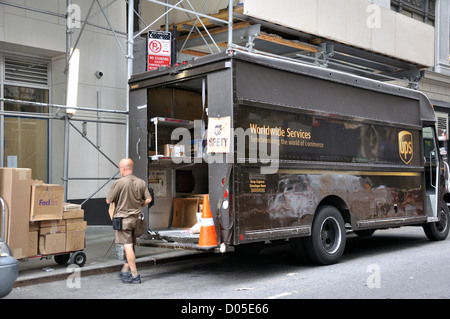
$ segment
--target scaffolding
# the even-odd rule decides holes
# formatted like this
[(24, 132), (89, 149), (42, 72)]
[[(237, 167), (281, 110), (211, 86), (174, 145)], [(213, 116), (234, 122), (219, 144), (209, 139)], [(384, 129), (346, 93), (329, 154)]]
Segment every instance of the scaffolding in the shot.
[[(82, 204), (94, 196), (119, 174), (118, 165), (81, 131), (72, 123), (76, 121), (103, 123), (117, 125), (126, 125), (126, 148), (125, 152), (128, 157), (128, 113), (129, 109), (127, 92), (126, 110), (120, 110), (97, 108), (78, 106), (68, 106), (67, 100), (65, 105), (59, 104), (42, 103), (3, 98), (0, 98), (0, 123), (1, 129), (0, 138), (4, 139), (4, 116), (14, 116), (51, 119), (64, 121), (64, 153), (63, 176), (62, 181), (65, 187), (64, 199), (66, 202), (69, 186), (69, 181), (76, 180), (107, 180), (95, 192), (86, 198)], [(113, 0), (104, 5), (98, 0), (93, 0), (84, 19), (77, 21), (74, 16), (74, 8), (72, 0), (66, 0), (67, 13), (63, 14), (6, 1), (0, 1), (0, 5), (10, 6), (42, 14), (66, 19), (66, 85), (68, 81), (70, 62), (84, 31), (86, 25), (103, 29), (112, 33), (118, 46), (127, 62), (127, 81), (133, 75), (133, 59), (134, 39), (150, 29), (160, 18), (148, 25), (142, 30), (134, 33), (134, 17), (138, 17), (139, 21), (145, 24), (144, 20), (136, 10), (134, 0)], [(114, 176), (89, 178), (83, 177), (71, 177), (69, 170), (69, 158), (70, 126), (113, 165), (118, 169)], [(218, 23), (228, 24), (230, 35), (227, 43), (231, 46), (233, 0), (229, 1), (230, 12), (228, 20), (219, 19), (195, 11), (188, 0), (178, 1), (176, 5), (171, 5), (168, 0), (164, 2), (148, 0), (153, 3), (163, 5), (166, 9), (161, 18), (165, 17), (167, 27), (169, 14), (173, 10), (179, 10), (196, 16), (197, 22), (202, 18), (210, 19)], [(127, 19), (127, 33), (115, 30), (104, 10), (119, 1), (125, 1), (128, 6)], [(46, 114), (38, 114), (9, 111), (4, 110), (4, 103), (13, 103), (35, 107), (40, 107), (44, 106), (57, 111)], [(90, 21), (100, 13), (107, 22), (108, 27), (97, 25)], [(90, 113), (94, 113), (94, 116), (83, 118), (79, 117), (75, 118), (73, 114), (79, 111)], [(99, 115), (104, 113), (109, 114), (121, 115), (125, 118), (106, 118)], [(0, 159), (3, 167), (4, 151), (4, 143), (0, 144)], [(76, 27), (80, 27), (80, 31), (73, 44), (72, 36)], [(121, 43), (119, 35), (126, 36), (126, 49)], [(183, 2), (187, 3), (192, 10), (184, 9)], [(94, 4), (99, 8), (94, 12)]]
[[(74, 16), (74, 8), (72, 0), (66, 0), (67, 12), (63, 14), (29, 7), (7, 1), (0, 0), (0, 5), (6, 5), (66, 19), (66, 76), (69, 76), (69, 68), (73, 54), (82, 37), (84, 30), (87, 25), (111, 32), (127, 64), (127, 81), (132, 76), (135, 45), (135, 40), (144, 37), (149, 30), (163, 28), (176, 36), (176, 43), (180, 43), (177, 51), (183, 59), (186, 56), (193, 58), (225, 50), (243, 50), (298, 62), (337, 69), (379, 80), (406, 80), (408, 86), (415, 88), (423, 75), (417, 66), (401, 61), (384, 57), (329, 41), (313, 44), (310, 35), (243, 15), (242, 5), (235, 0), (223, 0), (224, 5), (228, 1), (228, 7), (217, 14), (208, 14), (202, 13), (210, 0), (204, 0), (199, 9), (194, 7), (189, 0), (174, 0), (172, 5), (169, 0), (141, 0), (164, 8), (164, 12), (152, 22), (146, 23), (139, 11), (140, 0), (110, 0), (102, 5), (101, 0), (93, 0), (85, 17), (77, 21)], [(69, 107), (66, 100), (66, 105), (48, 104), (0, 98), (0, 122), (3, 131), (5, 115), (37, 117), (37, 114), (27, 114), (4, 111), (4, 103), (20, 103), (38, 107), (43, 105), (58, 110), (43, 117), (64, 121), (64, 164), (63, 181), (65, 188), (65, 201), (67, 199), (70, 180), (107, 180), (93, 195), (87, 197), (83, 204), (97, 193), (119, 174), (119, 170), (113, 176), (91, 178), (71, 177), (69, 170), (69, 136), (71, 127), (85, 139), (110, 162), (118, 169), (116, 164), (94, 143), (87, 138), (84, 133), (73, 125), (73, 121), (88, 121), (118, 125), (126, 125), (126, 152), (128, 157), (128, 142), (129, 122), (128, 117), (129, 106), (127, 90), (126, 110), (101, 109), (97, 100), (97, 108), (77, 106)], [(109, 7), (122, 1), (126, 1), (127, 9), (127, 21), (126, 32), (114, 29), (105, 11)], [(170, 26), (169, 17), (173, 11), (185, 12), (187, 21)], [(98, 15), (103, 16), (108, 26), (95, 25), (91, 20)], [(73, 110), (95, 115), (84, 119), (72, 116)], [(119, 114), (121, 118), (106, 118), (98, 114)], [(4, 157), (4, 146), (1, 142), (0, 151), (1, 162)], [(80, 29), (77, 39), (72, 39), (75, 28)], [(154, 27), (162, 18), (166, 22), (163, 26)], [(121, 44), (120, 36), (126, 37), (126, 47)], [(299, 40), (282, 39), (278, 34)], [(135, 31), (135, 20), (139, 25), (139, 30)], [(269, 34), (264, 30), (273, 30), (276, 34)], [(3, 141), (4, 134), (0, 131), (0, 137)]]

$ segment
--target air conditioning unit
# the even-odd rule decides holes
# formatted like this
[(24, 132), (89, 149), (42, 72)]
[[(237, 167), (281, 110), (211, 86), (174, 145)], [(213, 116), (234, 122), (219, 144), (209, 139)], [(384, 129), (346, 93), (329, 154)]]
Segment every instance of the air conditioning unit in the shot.
[(437, 129), (439, 140), (444, 140), (444, 141), (448, 139), (448, 115), (447, 113), (439, 112), (435, 112), (437, 121)]

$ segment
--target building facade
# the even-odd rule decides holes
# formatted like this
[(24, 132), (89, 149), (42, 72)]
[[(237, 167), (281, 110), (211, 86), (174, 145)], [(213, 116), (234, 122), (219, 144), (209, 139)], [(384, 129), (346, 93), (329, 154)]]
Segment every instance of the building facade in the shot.
[[(113, 165), (126, 155), (126, 114), (110, 112), (96, 112), (95, 110), (116, 110), (126, 112), (127, 102), (127, 63), (121, 48), (126, 47), (126, 1), (54, 0), (35, 1), (23, 0), (0, 1), (0, 98), (5, 99), (0, 101), (0, 166), (32, 168), (32, 178), (55, 184), (65, 184), (67, 201), (74, 201), (89, 198), (104, 198), (109, 187), (99, 190), (107, 178), (115, 176), (119, 170)], [(75, 112), (66, 109), (69, 88), (67, 84), (69, 73), (78, 75), (76, 94), (70, 98), (71, 105), (76, 108)], [(79, 53), (77, 59), (74, 54), (68, 63), (72, 47)], [(69, 65), (74, 66), (76, 61), (78, 65), (77, 70), (69, 70)], [(70, 120), (66, 124), (66, 115)]]
[[(243, 48), (264, 54), (269, 54), (353, 73), (371, 78), (421, 90), (429, 97), (435, 108), (439, 121), (439, 133), (447, 140), (450, 99), (449, 28), (450, 30), (449, 4), (448, 0), (339, 0), (301, 0), (295, 1), (243, 0), (234, 2), (234, 34), (233, 41)], [(177, 30), (177, 44), (181, 51), (179, 57), (186, 59), (225, 49), (220, 23), (212, 25), (201, 16), (196, 16), (192, 13), (180, 12), (173, 10), (154, 24), (160, 26), (170, 24), (169, 30)], [(215, 1), (214, 4), (200, 0), (190, 2), (195, 4), (189, 9), (218, 17), (227, 7), (230, 1)], [(141, 3), (140, 9), (146, 21), (153, 21), (164, 12), (161, 4), (154, 1), (145, 1)], [(201, 40), (198, 35), (202, 31)]]
[[(89, 206), (91, 202), (103, 202), (112, 180), (119, 173), (115, 164), (127, 154), (127, 64), (131, 56), (127, 52), (127, 0), (7, 0), (0, 0), (0, 145), (0, 166), (33, 168), (33, 178), (49, 183), (67, 185), (67, 201), (82, 202), (87, 199), (85, 210), (98, 211), (98, 205)], [(134, 73), (145, 72), (147, 65), (146, 33), (151, 30), (163, 30), (171, 32), (177, 54), (176, 60), (181, 61), (225, 50), (228, 46), (228, 5), (233, 5), (232, 43), (236, 48), (340, 70), (421, 90), (430, 98), (438, 114), (440, 135), (447, 137), (450, 108), (450, 70), (449, 55), (450, 23), (449, 2), (445, 0), (300, 0), (296, 1), (250, 0), (190, 1), (134, 0)], [(70, 74), (78, 74), (76, 98), (68, 98), (73, 91), (68, 83)], [(72, 52), (79, 54), (79, 66), (76, 73), (69, 68), (77, 58)], [(91, 224), (107, 222), (107, 218), (93, 218)], [(69, 104), (76, 107), (75, 112), (66, 109)]]

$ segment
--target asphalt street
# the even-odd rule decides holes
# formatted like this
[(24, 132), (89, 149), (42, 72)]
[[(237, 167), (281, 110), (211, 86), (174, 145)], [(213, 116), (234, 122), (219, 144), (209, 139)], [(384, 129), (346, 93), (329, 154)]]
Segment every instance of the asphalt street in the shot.
[(377, 231), (371, 238), (359, 238), (354, 235), (348, 235), (346, 250), (342, 259), (338, 264), (327, 266), (319, 266), (307, 263), (300, 263), (293, 258), (287, 244), (269, 247), (257, 256), (240, 257), (231, 254), (219, 255), (204, 255), (197, 258), (139, 269), (143, 283), (137, 285), (124, 285), (115, 273), (82, 277), (74, 268), (73, 273), (67, 280), (16, 288), (4, 299), (32, 299), (36, 298), (63, 299), (78, 298), (85, 299), (134, 298), (177, 300), (231, 299), (235, 300), (258, 299), (385, 299), (391, 298), (402, 299), (450, 299), (450, 240), (435, 242), (428, 241), (421, 227), (406, 227), (405, 228)]

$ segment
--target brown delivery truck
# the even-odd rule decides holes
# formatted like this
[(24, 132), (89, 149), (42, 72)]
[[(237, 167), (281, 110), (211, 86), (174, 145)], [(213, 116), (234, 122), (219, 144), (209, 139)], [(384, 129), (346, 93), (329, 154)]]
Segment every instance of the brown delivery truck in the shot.
[[(375, 230), (403, 226), (421, 226), (430, 240), (444, 240), (449, 232), (449, 214), (447, 205), (446, 166), (440, 156), (436, 134), (434, 111), (427, 97), (420, 92), (328, 69), (238, 51), (227, 51), (203, 57), (171, 68), (163, 68), (136, 75), (130, 80), (129, 153), (135, 164), (135, 174), (148, 180), (155, 193), (155, 205), (146, 212), (150, 232), (141, 241), (160, 245), (199, 249), (198, 213), (210, 209), (216, 236), (212, 248), (222, 252), (242, 248), (259, 249), (266, 241), (289, 240), (295, 256), (305, 249), (312, 260), (320, 264), (330, 264), (338, 261), (345, 248), (347, 229), (361, 236), (371, 235)], [(203, 207), (204, 195), (208, 195), (210, 207)]]

